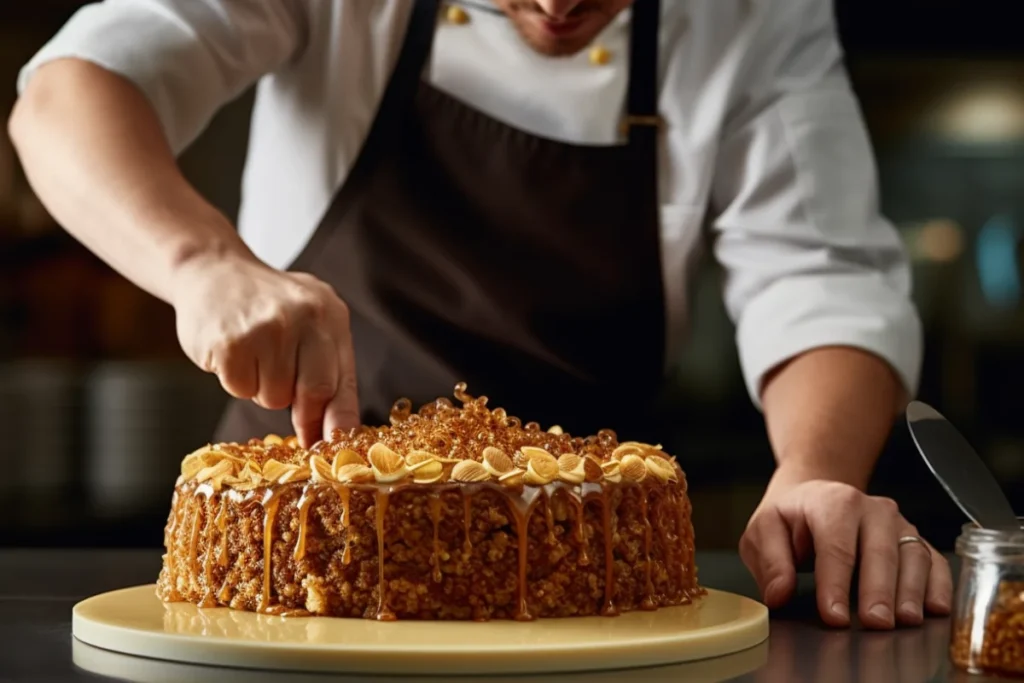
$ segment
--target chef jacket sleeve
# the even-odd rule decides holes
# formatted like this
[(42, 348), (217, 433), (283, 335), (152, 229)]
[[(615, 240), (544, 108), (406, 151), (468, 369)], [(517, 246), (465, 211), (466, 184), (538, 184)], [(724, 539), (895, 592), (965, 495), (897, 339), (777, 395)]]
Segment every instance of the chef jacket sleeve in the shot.
[(874, 158), (858, 105), (845, 74), (830, 1), (822, 0), (791, 0), (772, 4), (748, 55), (748, 64), (721, 137), (714, 180), (712, 230), (715, 256), (725, 271), (725, 303), (737, 330), (737, 345), (747, 389), (759, 409), (763, 378), (773, 367), (808, 350), (832, 345), (863, 349), (888, 362), (911, 394), (916, 391), (922, 354), (920, 321), (910, 297), (910, 268), (897, 231), (880, 213)]
[(199, 135), (219, 108), (242, 93), (253, 81), (287, 63), (302, 41), (303, 27), (298, 3), (293, 0), (108, 0), (81, 8), (19, 73), (18, 90), (23, 91), (36, 69), (45, 63), (59, 58), (77, 58), (92, 62), (131, 81), (143, 92), (155, 109), (174, 152), (179, 153)]

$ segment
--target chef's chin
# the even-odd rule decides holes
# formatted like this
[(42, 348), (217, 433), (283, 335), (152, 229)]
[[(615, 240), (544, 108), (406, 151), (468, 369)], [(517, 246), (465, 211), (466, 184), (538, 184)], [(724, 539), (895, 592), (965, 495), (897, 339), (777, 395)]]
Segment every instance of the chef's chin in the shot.
[(563, 17), (556, 19), (551, 16), (535, 0), (495, 0), (511, 21), (524, 41), (533, 49), (543, 55), (555, 57), (572, 56), (590, 46), (596, 37), (605, 29), (618, 13), (630, 5), (633, 0), (583, 0), (577, 4)]

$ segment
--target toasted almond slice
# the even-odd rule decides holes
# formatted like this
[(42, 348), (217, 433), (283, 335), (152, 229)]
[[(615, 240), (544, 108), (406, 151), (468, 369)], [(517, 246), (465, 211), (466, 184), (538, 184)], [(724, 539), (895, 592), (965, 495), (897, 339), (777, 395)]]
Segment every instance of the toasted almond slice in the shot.
[(432, 483), (444, 478), (444, 467), (441, 463), (435, 462), (428, 462), (423, 464), (420, 468), (416, 470), (413, 476), (416, 483)]
[(663, 483), (679, 481), (674, 467), (669, 461), (657, 456), (651, 455), (644, 459), (645, 465), (649, 473)]
[(421, 463), (434, 461), (438, 459), (434, 453), (424, 450), (414, 450), (405, 455), (405, 461), (410, 468)]
[(643, 480), (647, 475), (647, 468), (642, 458), (638, 455), (630, 454), (624, 457), (620, 462), (620, 470), (622, 478), (629, 482), (637, 483)]
[(366, 466), (365, 460), (355, 451), (348, 449), (341, 449), (335, 454), (332, 466), (332, 472), (335, 479), (338, 479), (338, 473), (339, 469), (347, 465), (354, 464)]
[(264, 437), (263, 442), (267, 445), (284, 445), (284, 439), (276, 434), (269, 434)]
[(202, 469), (196, 474), (195, 479), (197, 482), (202, 483), (217, 477), (222, 477), (232, 474), (234, 467), (234, 463), (229, 460), (222, 460), (216, 464)]
[(481, 463), (471, 460), (464, 460), (455, 465), (451, 474), (451, 479), (458, 482), (469, 483), (482, 482), (490, 480), (491, 476)]
[(232, 480), (225, 479), (225, 483), (231, 488), (243, 492), (251, 491), (260, 486), (262, 482), (258, 480), (246, 480), (230, 479)]
[(200, 454), (196, 453), (192, 453), (184, 458), (181, 463), (181, 468), (180, 472), (184, 480), (189, 480), (195, 477), (206, 466), (202, 460)]
[(296, 435), (290, 435), (284, 439), (284, 445), (285, 445), (291, 448), (299, 448), (299, 443), (298, 439)]
[(242, 478), (246, 478), (253, 479), (258, 481), (262, 479), (262, 472), (259, 466), (255, 461), (249, 460), (244, 463), (239, 469), (237, 477)]
[(266, 461), (262, 468), (262, 477), (273, 482), (277, 482), (279, 477), (285, 473), (287, 466), (279, 461), (273, 458)]
[(547, 431), (552, 434), (557, 435), (561, 435), (565, 433), (561, 426), (557, 425), (552, 425)]
[(368, 459), (376, 480), (381, 483), (390, 483), (398, 481), (406, 477), (408, 473), (406, 463), (403, 457), (382, 443), (377, 442), (368, 450)]
[(604, 480), (610, 483), (619, 483), (622, 479), (620, 463), (614, 459), (601, 465), (602, 472)]
[(489, 446), (482, 450), (482, 465), (492, 476), (499, 478), (504, 474), (514, 469), (514, 465), (511, 458), (503, 451), (497, 447)]
[(584, 459), (578, 455), (573, 453), (565, 453), (558, 457), (559, 477), (564, 482), (575, 484), (580, 484), (584, 482), (586, 477)]
[(641, 456), (645, 454), (645, 449), (637, 442), (627, 442), (619, 445), (612, 451), (611, 458), (620, 461), (629, 454)]
[(654, 445), (636, 441), (627, 441), (620, 444), (620, 447), (625, 447), (629, 449), (632, 449), (640, 455), (661, 455), (665, 457), (669, 457), (663, 452), (661, 444), (654, 444)]
[(525, 478), (526, 483), (537, 485), (542, 485), (552, 482), (558, 477), (559, 471), (558, 460), (544, 449), (526, 446), (519, 449), (528, 460)]
[(433, 483), (444, 477), (444, 466), (431, 452), (422, 450), (415, 450), (406, 455), (406, 461), (408, 465), (408, 471), (413, 473), (414, 481), (418, 483)]
[(367, 483), (374, 480), (374, 473), (371, 468), (361, 464), (347, 464), (335, 471), (335, 478), (342, 483)]
[(552, 476), (546, 476), (550, 474), (547, 470), (539, 473), (532, 460), (527, 466), (524, 476), (524, 483), (536, 486), (543, 486), (552, 482), (559, 476), (557, 469)]
[(287, 469), (277, 481), (281, 484), (310, 480), (311, 474), (310, 467), (297, 465), (288, 465)]
[(443, 470), (434, 476), (429, 478), (422, 477), (418, 476), (414, 477), (414, 482), (420, 484), (431, 484), (436, 483), (444, 479), (444, 474)]
[(515, 468), (499, 477), (499, 481), (502, 485), (510, 487), (519, 487), (525, 484), (524, 477), (525, 473), (523, 469)]
[(429, 466), (434, 465), (441, 466), (435, 459), (429, 459), (427, 460), (421, 460), (411, 464), (406, 465), (409, 472), (415, 472)]
[(588, 454), (583, 458), (585, 481), (591, 483), (601, 481), (604, 475), (600, 461), (595, 457)]
[(228, 454), (225, 452), (212, 449), (207, 449), (197, 454), (197, 458), (204, 468), (215, 465), (225, 459)]
[(309, 459), (309, 468), (311, 472), (312, 479), (317, 482), (329, 482), (334, 481), (332, 466), (326, 459), (319, 455), (312, 455)]

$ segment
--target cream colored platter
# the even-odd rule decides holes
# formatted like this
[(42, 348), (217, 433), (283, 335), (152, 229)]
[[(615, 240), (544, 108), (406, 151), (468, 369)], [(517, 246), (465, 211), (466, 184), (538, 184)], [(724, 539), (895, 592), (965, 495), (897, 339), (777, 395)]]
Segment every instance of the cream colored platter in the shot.
[(165, 604), (156, 597), (154, 585), (144, 585), (101, 594), (78, 603), (73, 609), (72, 632), (78, 641), (105, 651), (171, 662), (263, 670), (395, 675), (439, 675), (547, 674), (654, 667), (717, 658), (755, 648), (769, 637), (768, 611), (762, 604), (741, 596), (711, 589), (695, 605), (627, 613), (620, 616), (536, 620), (532, 622), (492, 621), (487, 623), (422, 621), (379, 622), (372, 620), (271, 616), (222, 608), (202, 609), (187, 603)]

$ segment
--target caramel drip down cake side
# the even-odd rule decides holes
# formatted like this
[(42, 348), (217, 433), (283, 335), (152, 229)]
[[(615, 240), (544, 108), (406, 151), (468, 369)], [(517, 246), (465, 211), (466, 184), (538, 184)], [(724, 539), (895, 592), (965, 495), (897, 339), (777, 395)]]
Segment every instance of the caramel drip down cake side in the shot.
[(396, 403), (390, 426), (354, 429), (304, 451), (294, 440), (272, 436), (242, 444), (217, 444), (201, 448), (184, 459), (165, 533), (166, 551), (157, 589), (160, 599), (270, 613), (382, 619), (525, 619), (605, 614), (686, 604), (704, 594), (697, 581), (690, 504), (685, 476), (678, 464), (658, 446), (619, 441), (610, 429), (588, 438), (573, 437), (554, 427), (547, 431), (486, 407), (486, 397), (471, 399), (457, 386), (462, 408), (442, 398), (412, 414), (406, 401)]

